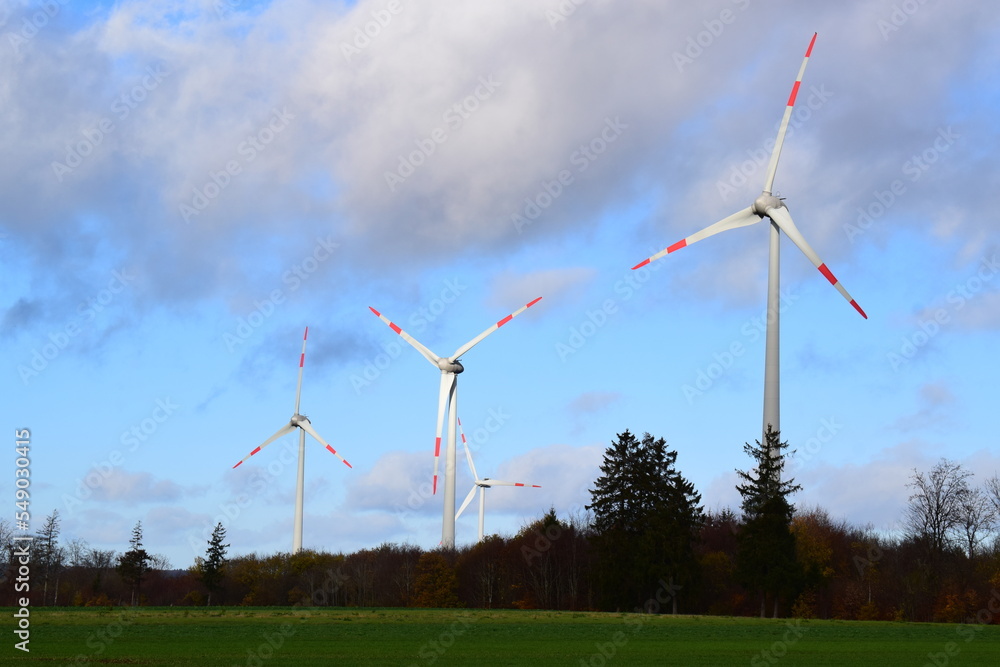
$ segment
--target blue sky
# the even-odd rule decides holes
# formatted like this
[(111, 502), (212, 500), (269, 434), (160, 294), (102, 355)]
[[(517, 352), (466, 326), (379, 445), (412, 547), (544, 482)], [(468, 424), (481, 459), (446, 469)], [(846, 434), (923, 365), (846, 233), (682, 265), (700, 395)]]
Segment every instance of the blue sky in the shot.
[[(563, 518), (582, 512), (605, 447), (624, 429), (665, 437), (709, 508), (738, 506), (734, 470), (750, 465), (741, 446), (761, 433), (767, 226), (760, 224), (725, 232), (632, 273), (638, 261), (752, 202), (763, 182), (766, 155), (807, 43), (819, 32), (774, 184), (806, 238), (869, 315), (864, 321), (786, 238), (782, 246), (782, 432), (795, 448), (799, 506), (821, 506), (852, 523), (892, 531), (906, 503), (909, 474), (947, 456), (971, 468), (980, 482), (1000, 470), (993, 423), (1000, 280), (996, 174), (999, 23), (990, 4), (853, 2), (823, 8), (799, 3), (503, 2), (216, 3), (175, 0), (80, 6), (6, 2), (0, 11), (2, 193), (4, 418), (9, 429), (31, 428), (33, 528), (58, 508), (65, 538), (122, 550), (137, 519), (145, 526), (147, 548), (183, 568), (194, 562), (216, 520), (225, 522), (234, 553), (289, 550), (295, 482), (294, 435), (273, 444), (235, 471), (232, 466), (287, 421), (292, 412), (302, 330), (310, 326), (301, 412), (355, 466), (349, 470), (312, 440), (307, 443), (305, 546), (339, 552), (393, 542), (432, 547), (440, 540), (441, 494), (429, 498), (438, 372), (368, 311), (374, 307), (443, 356), (534, 297), (545, 298), (464, 356), (458, 406), (481, 475), (542, 485), (541, 489), (492, 489), (487, 495), (487, 531), (513, 532), (553, 506)], [(458, 544), (475, 540), (475, 511), (458, 521)], [(472, 484), (460, 457), (458, 501)], [(13, 496), (13, 473), (0, 487)]]

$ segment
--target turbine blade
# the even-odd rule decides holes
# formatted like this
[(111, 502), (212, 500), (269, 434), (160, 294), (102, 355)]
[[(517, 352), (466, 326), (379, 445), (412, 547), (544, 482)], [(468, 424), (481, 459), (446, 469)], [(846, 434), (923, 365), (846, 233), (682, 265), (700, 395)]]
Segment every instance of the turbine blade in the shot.
[(779, 128), (776, 142), (771, 155), (763, 190), (767, 193), (771, 192), (773, 182), (780, 154), (785, 136), (796, 99), (817, 35), (815, 32), (807, 49), (789, 97), (786, 106)]
[(436, 495), (436, 488), (438, 479), (442, 434), (443, 430), (445, 413), (456, 378), (454, 373), (442, 371), (439, 392), (438, 411), (437, 416), (435, 437), (434, 456), (434, 468), (432, 493)]
[(504, 318), (500, 320), (477, 336), (459, 348), (450, 358), (452, 362), (465, 354), (481, 341), (517, 316), (540, 301), (543, 297), (538, 297)]
[(308, 332), (308, 327), (306, 327), (304, 332), (302, 350), (300, 357), (300, 365), (298, 375), (294, 414), (299, 414), (302, 382), (306, 344)]
[(265, 447), (277, 439), (295, 430), (295, 426), (290, 422), (283, 427), (269, 438), (262, 444), (256, 448), (240, 461), (232, 467), (235, 469), (251, 457), (259, 452)]
[(321, 437), (311, 425), (311, 423), (307, 421), (302, 421), (297, 425), (308, 433), (328, 450), (336, 456), (346, 465), (351, 468), (354, 467), (347, 461), (329, 444)]
[(472, 488), (460, 507), (456, 513), (455, 517), (456, 521), (469, 504), (470, 504), (474, 497), (478, 487), (474, 484)]
[(761, 221), (762, 217), (753, 212), (752, 207), (748, 207), (713, 224), (670, 246), (632, 267), (634, 271), (664, 256), (720, 232), (752, 224)]
[(474, 480), (479, 480), (478, 475), (474, 465), (473, 461), (461, 423), (460, 418), (457, 421), (463, 447), (465, 451), (468, 463), (473, 476)]
[(372, 307), (369, 307), (372, 312), (384, 322), (394, 331), (419, 352), (432, 364), (436, 366), (440, 358), (418, 341), (400, 328), (400, 327), (385, 317), (377, 310)]
[(794, 223), (786, 207), (782, 206), (781, 208), (769, 208), (766, 212), (771, 219), (806, 256), (853, 307), (867, 320), (867, 315), (836, 278), (806, 241)]
[(541, 488), (541, 486), (532, 484), (515, 482), (510, 482), (491, 479), (479, 480), (480, 485), (489, 487), (496, 486), (509, 486), (520, 487)]

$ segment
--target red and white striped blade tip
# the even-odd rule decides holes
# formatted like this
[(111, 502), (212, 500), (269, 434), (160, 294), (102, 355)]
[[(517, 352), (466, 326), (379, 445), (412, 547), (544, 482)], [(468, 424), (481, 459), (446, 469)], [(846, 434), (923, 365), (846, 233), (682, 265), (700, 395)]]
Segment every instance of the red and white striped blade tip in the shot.
[(653, 256), (649, 257), (633, 267), (632, 270), (636, 270), (649, 264), (653, 261), (687, 246), (687, 237), (667, 247), (665, 250), (660, 252)]
[(514, 313), (508, 315), (497, 322), (496, 325), (498, 328), (501, 327), (507, 323), (512, 320), (515, 315), (518, 314), (524, 310), (533, 306), (539, 302), (544, 297), (538, 297), (528, 303), (521, 309), (520, 309)]
[(246, 461), (251, 457), (261, 451), (262, 447), (263, 446), (259, 446), (253, 450), (243, 459), (233, 466), (233, 470), (239, 466)]
[(332, 446), (328, 445), (325, 447), (332, 453), (337, 456), (344, 464), (353, 469), (353, 467), (348, 461), (338, 454), (336, 450)]
[(855, 300), (846, 291), (846, 289), (841, 286), (839, 281), (825, 263), (821, 263), (817, 268), (824, 277), (842, 294), (864, 319), (868, 319), (868, 316)]

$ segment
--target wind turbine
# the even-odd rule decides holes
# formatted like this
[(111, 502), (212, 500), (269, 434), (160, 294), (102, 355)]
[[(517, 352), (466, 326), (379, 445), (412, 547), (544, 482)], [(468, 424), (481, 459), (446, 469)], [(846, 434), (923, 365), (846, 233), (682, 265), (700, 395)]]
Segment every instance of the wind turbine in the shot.
[(542, 297), (538, 297), (511, 314), (500, 320), (477, 336), (457, 349), (451, 357), (439, 357), (371, 306), (371, 311), (436, 367), (441, 371), (434, 454), (433, 494), (436, 493), (442, 432), (446, 412), (448, 415), (448, 435), (446, 459), (442, 539), (442, 544), (446, 549), (455, 547), (456, 426), (457, 402), (457, 375), (464, 371), (464, 367), (458, 359), (484, 339), (524, 311), (540, 301)]
[(295, 409), (290, 421), (262, 444), (249, 453), (246, 457), (233, 466), (234, 470), (265, 447), (279, 438), (298, 429), (299, 433), (298, 465), (295, 512), (293, 528), (293, 553), (298, 553), (302, 548), (303, 506), (304, 494), (304, 473), (305, 439), (306, 432), (349, 467), (353, 467), (329, 444), (314, 430), (308, 417), (299, 413), (302, 382), (308, 327), (306, 327), (304, 332), (295, 402)]
[(455, 516), (456, 521), (465, 509), (472, 501), (478, 488), (479, 492), (479, 508), (478, 541), (482, 543), (484, 536), (485, 489), (495, 486), (507, 486), (541, 488), (540, 485), (493, 480), (489, 478), (480, 479), (474, 465), (471, 452), (468, 446), (464, 432), (461, 427), (461, 421), (458, 419), (458, 427), (460, 431), (462, 443), (465, 450), (468, 463), (474, 479), (474, 484)]
[(780, 232), (784, 232), (851, 305), (867, 320), (866, 314), (807, 242), (795, 225), (784, 202), (772, 194), (772, 186), (782, 146), (794, 105), (817, 36), (815, 32), (807, 49), (796, 79), (792, 87), (778, 131), (776, 142), (771, 155), (762, 192), (751, 205), (677, 242), (633, 267), (638, 269), (666, 255), (720, 232), (756, 223), (766, 217), (770, 219), (770, 244), (769, 253), (763, 420), (763, 436), (761, 442), (765, 444), (768, 427), (776, 432), (780, 431), (779, 415), (779, 264)]

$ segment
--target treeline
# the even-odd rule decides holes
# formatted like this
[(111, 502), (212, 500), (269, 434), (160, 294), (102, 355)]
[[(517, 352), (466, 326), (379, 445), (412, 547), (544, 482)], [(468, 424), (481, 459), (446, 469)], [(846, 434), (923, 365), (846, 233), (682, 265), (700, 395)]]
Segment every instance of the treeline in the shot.
[[(626, 431), (608, 449), (586, 518), (560, 519), (554, 509), (513, 535), (488, 537), (483, 542), (449, 551), (390, 544), (346, 554), (310, 551), (226, 557), (225, 528), (217, 526), (202, 558), (186, 570), (169, 570), (142, 549), (139, 524), (124, 554), (87, 548), (80, 540), (60, 547), (56, 512), (33, 542), (31, 592), (32, 605), (286, 605), (354, 607), (445, 607), (631, 611), (723, 615), (766, 615), (846, 619), (1000, 623), (1000, 484), (995, 476), (977, 488), (971, 471), (944, 459), (927, 473), (914, 470), (909, 484), (912, 494), (897, 534), (888, 535), (833, 519), (822, 508), (796, 509), (786, 501), (799, 487), (781, 477), (786, 445), (769, 436), (765, 445), (746, 446), (755, 468), (741, 473), (742, 510), (704, 511), (696, 490), (675, 468), (677, 454), (647, 434), (639, 440)], [(0, 541), (6, 561), (1, 605), (14, 604), (17, 563), (10, 527), (0, 522)]]

